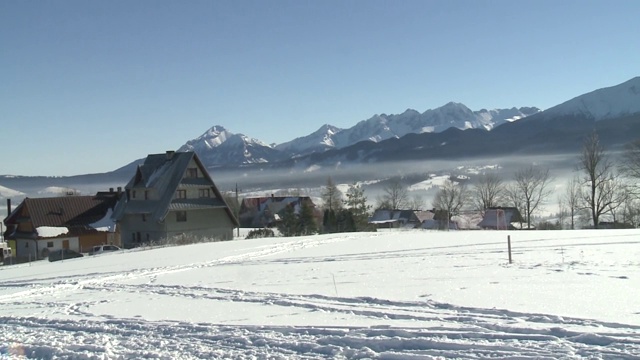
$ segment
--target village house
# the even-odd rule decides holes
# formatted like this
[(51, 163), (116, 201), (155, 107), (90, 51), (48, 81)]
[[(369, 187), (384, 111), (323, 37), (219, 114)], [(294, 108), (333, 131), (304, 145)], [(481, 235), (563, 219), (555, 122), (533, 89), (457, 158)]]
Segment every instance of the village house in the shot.
[(108, 192), (99, 192), (95, 195), (91, 196), (72, 195), (59, 197), (37, 198), (26, 198), (13, 210), (9, 209), (9, 215), (3, 220), (7, 230), (4, 237), (12, 249), (17, 262), (46, 258), (51, 251), (62, 249), (69, 249), (79, 252), (86, 252), (95, 245), (106, 244), (112, 244), (119, 245), (120, 239), (115, 224), (111, 219), (111, 214), (121, 193), (112, 190)]
[(520, 224), (525, 222), (517, 208), (513, 207), (491, 207), (486, 209), (482, 221), (478, 225), (481, 229), (502, 230), (511, 230), (521, 228)]
[(445, 211), (435, 210), (399, 210), (377, 209), (369, 219), (369, 223), (376, 226), (378, 229), (391, 228), (404, 228), (411, 229), (415, 228), (426, 229), (445, 229), (448, 227), (451, 229), (457, 229), (457, 223), (454, 221), (447, 221), (447, 216)]
[(242, 228), (255, 228), (274, 227), (280, 220), (284, 209), (288, 206), (294, 207), (294, 213), (299, 214), (303, 203), (307, 203), (314, 211), (314, 216), (317, 222), (322, 223), (318, 220), (323, 216), (316, 207), (310, 197), (306, 196), (276, 196), (272, 195), (263, 197), (252, 197), (244, 198), (241, 203), (239, 215), (239, 220)]
[(194, 152), (181, 152), (168, 151), (164, 154), (149, 154), (143, 164), (138, 166), (134, 175), (125, 187), (125, 192), (115, 208), (113, 218), (120, 227), (123, 248), (135, 247), (145, 243), (182, 238), (220, 240), (231, 240), (233, 236), (233, 229), (239, 225), (237, 220), (204, 166), (198, 157)]

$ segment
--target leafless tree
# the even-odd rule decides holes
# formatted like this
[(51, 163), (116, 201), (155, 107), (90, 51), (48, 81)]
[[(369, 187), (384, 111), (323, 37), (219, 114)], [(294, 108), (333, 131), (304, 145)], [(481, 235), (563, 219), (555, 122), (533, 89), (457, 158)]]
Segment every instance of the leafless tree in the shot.
[(614, 196), (612, 200), (609, 204), (605, 212), (611, 215), (614, 222), (618, 220), (618, 215), (620, 211), (624, 212), (624, 206), (628, 199), (632, 198), (631, 192), (628, 186), (624, 183), (620, 177), (614, 177), (611, 181), (610, 186), (615, 187), (615, 192)]
[(413, 195), (409, 201), (409, 205), (410, 209), (415, 210), (424, 210), (425, 206), (425, 201), (423, 197), (419, 195)]
[(627, 224), (629, 224), (635, 228), (640, 227), (640, 200), (630, 197), (625, 200), (623, 207), (623, 214), (622, 212), (623, 217), (622, 221)]
[(629, 178), (635, 186), (628, 187), (631, 192), (632, 190), (632, 195), (640, 198), (640, 139), (639, 139), (626, 145), (623, 155), (620, 168), (622, 174)]
[(564, 204), (569, 216), (570, 220), (570, 229), (575, 229), (575, 221), (579, 211), (582, 199), (581, 187), (580, 181), (577, 177), (572, 177), (567, 183), (566, 191), (562, 196), (561, 202)]
[(471, 194), (472, 199), (475, 209), (483, 213), (484, 213), (485, 209), (501, 205), (500, 203), (505, 196), (505, 187), (501, 178), (497, 174), (493, 174), (484, 174), (479, 177), (477, 182), (473, 187)]
[(591, 213), (591, 218), (594, 228), (598, 228), (600, 216), (606, 212), (610, 211), (612, 204), (621, 203), (623, 199), (619, 181), (616, 180), (613, 163), (606, 154), (604, 148), (600, 143), (597, 133), (593, 132), (585, 141), (579, 159), (578, 169), (584, 173), (583, 185), (587, 188), (583, 194), (583, 200)]
[[(564, 229), (566, 220), (569, 212), (567, 207), (561, 196), (559, 197), (558, 198), (558, 211), (557, 216), (558, 220), (558, 224), (560, 227), (560, 229)], [(573, 226), (573, 222), (572, 220), (571, 226)]]
[[(515, 183), (512, 182), (505, 185), (505, 200), (509, 206), (515, 207), (522, 214), (524, 211), (525, 206), (524, 205), (524, 200), (522, 195)], [(522, 222), (520, 222), (520, 226), (522, 227)]]
[(462, 183), (455, 183), (448, 179), (439, 190), (436, 195), (433, 201), (433, 207), (437, 210), (443, 210), (447, 212), (449, 219), (453, 216), (458, 215), (468, 200), (468, 192), (466, 184)]
[(527, 228), (531, 228), (532, 215), (540, 206), (544, 204), (547, 199), (551, 194), (551, 190), (547, 188), (551, 180), (549, 169), (532, 165), (526, 168), (521, 169), (516, 172), (514, 178), (514, 190), (518, 195), (522, 202), (525, 218), (527, 222)]
[(384, 187), (382, 196), (377, 199), (378, 204), (378, 208), (387, 208), (392, 210), (405, 209), (409, 206), (408, 196), (408, 192), (407, 188), (402, 183), (400, 177), (392, 177), (389, 181)]

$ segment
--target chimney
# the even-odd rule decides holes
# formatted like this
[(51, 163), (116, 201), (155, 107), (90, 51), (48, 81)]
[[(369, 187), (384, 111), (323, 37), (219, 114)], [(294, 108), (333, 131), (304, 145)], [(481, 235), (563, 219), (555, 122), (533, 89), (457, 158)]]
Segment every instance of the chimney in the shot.
[(11, 200), (9, 197), (7, 200), (7, 216), (11, 214), (12, 211)]
[(120, 193), (122, 192), (122, 187), (118, 186), (117, 188), (117, 192)]
[(166, 158), (167, 160), (171, 160), (175, 153), (175, 151), (171, 150), (167, 150), (166, 153)]
[(109, 188), (109, 193), (113, 193), (114, 192), (114, 188), (112, 187)]

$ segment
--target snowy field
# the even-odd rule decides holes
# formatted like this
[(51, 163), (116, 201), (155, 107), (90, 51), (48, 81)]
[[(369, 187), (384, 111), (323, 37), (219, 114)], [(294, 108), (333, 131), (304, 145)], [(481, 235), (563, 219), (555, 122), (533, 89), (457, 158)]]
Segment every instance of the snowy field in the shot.
[[(50, 263), (44, 262), (0, 268), (0, 359), (319, 359), (451, 359), (640, 359), (640, 230), (595, 230), (587, 231), (541, 231), (521, 232), (467, 231), (450, 232), (400, 231), (232, 241), (147, 250), (127, 251)], [(511, 235), (514, 264), (508, 264), (507, 235)]]

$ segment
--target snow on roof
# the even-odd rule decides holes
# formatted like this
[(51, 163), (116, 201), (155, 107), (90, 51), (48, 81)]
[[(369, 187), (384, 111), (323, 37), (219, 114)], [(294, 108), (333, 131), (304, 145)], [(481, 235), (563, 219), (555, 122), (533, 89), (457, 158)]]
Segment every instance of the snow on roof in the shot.
[(48, 237), (56, 237), (62, 235), (67, 234), (69, 231), (67, 227), (58, 227), (46, 226), (36, 227), (36, 231), (38, 235), (38, 236), (47, 238)]

